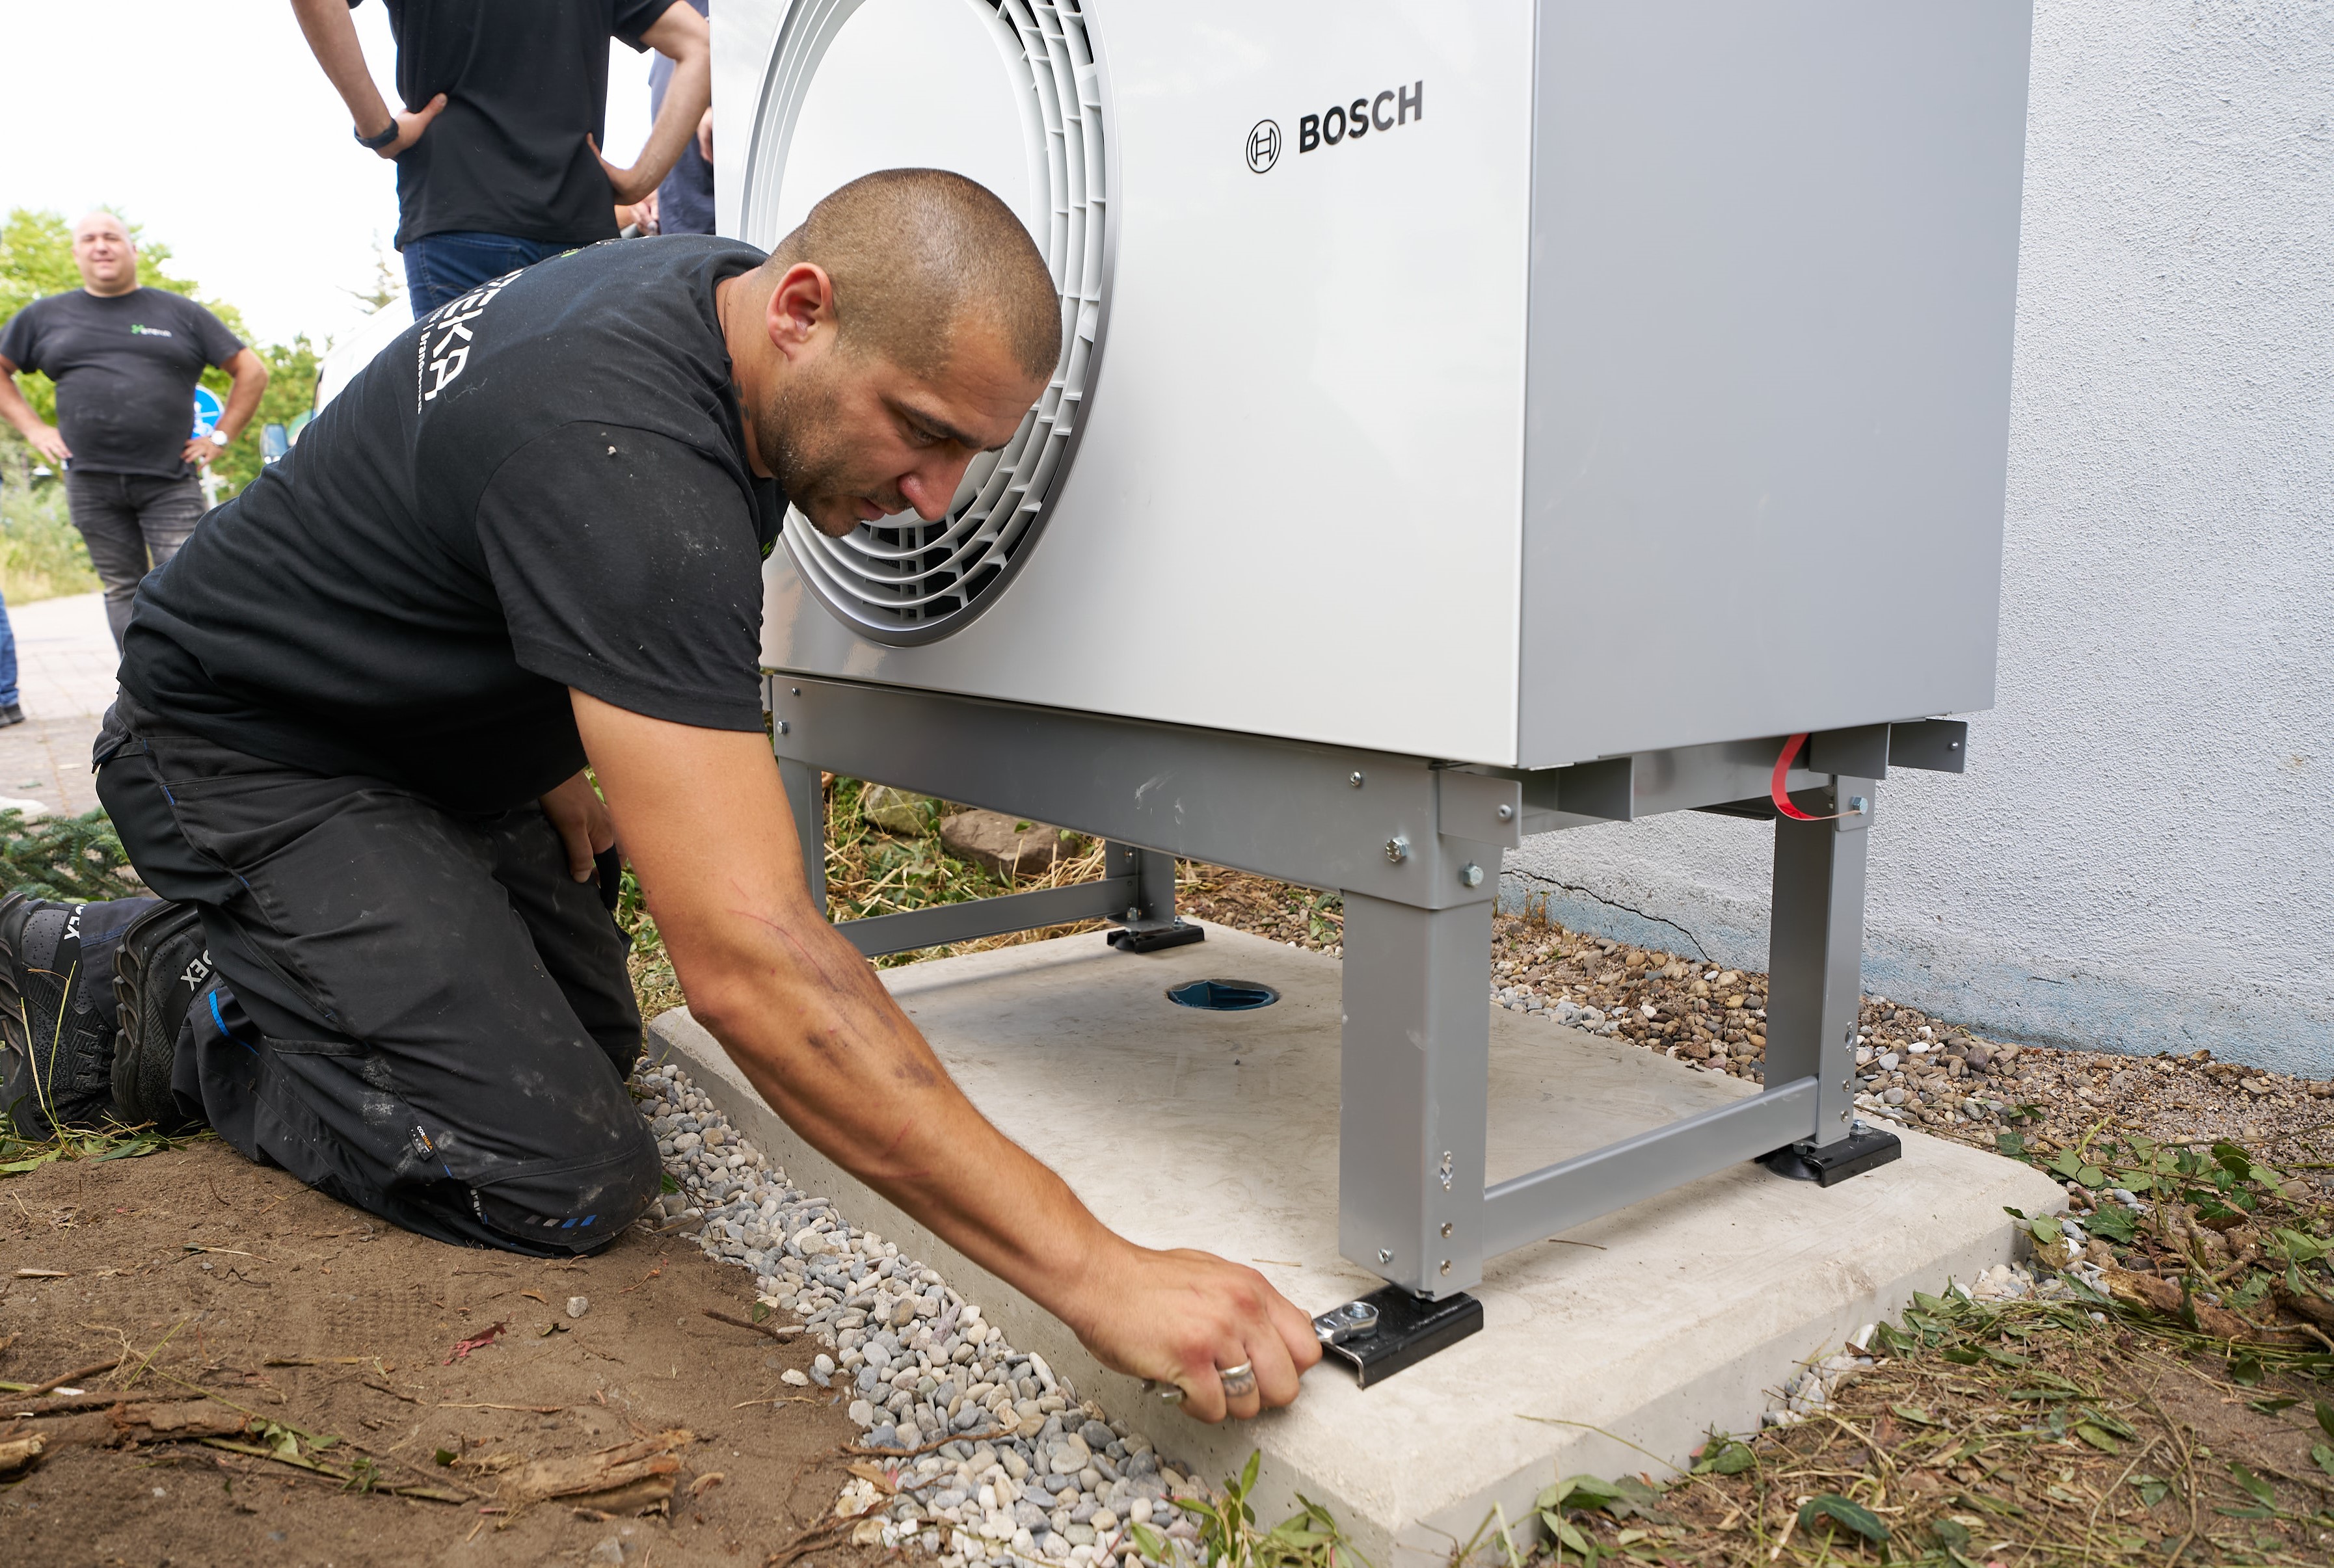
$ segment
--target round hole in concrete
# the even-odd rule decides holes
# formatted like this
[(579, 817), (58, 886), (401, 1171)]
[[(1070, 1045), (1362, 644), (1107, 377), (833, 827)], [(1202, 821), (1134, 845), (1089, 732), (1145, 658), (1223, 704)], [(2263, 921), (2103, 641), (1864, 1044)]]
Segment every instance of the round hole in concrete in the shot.
[(1211, 1011), (1244, 1011), (1268, 1006), (1279, 999), (1279, 993), (1274, 988), (1258, 982), (1224, 978), (1200, 979), (1167, 989), (1165, 996), (1177, 1005)]

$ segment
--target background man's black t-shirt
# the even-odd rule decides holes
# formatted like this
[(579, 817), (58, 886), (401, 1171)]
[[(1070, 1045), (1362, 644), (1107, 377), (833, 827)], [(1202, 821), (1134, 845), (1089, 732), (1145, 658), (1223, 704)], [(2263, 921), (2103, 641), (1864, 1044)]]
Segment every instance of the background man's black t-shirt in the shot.
[(180, 457), (194, 425), (193, 392), (204, 368), (231, 360), (245, 346), (215, 315), (195, 302), (164, 291), (141, 286), (123, 294), (101, 297), (79, 289), (37, 300), (18, 313), (0, 333), (0, 354), (22, 370), (43, 371), (56, 382), (57, 422), (75, 471), (119, 473), (178, 478), (190, 472)]
[(610, 38), (641, 50), (641, 38), (674, 0), (384, 0), (398, 48), (396, 84), (406, 109), (418, 111), (442, 91), (448, 103), (413, 146), (399, 156), (400, 245), (441, 232), (485, 232), (555, 244), (587, 244), (616, 236), (613, 193), (585, 138), (605, 144), (604, 119)]
[(396, 340), (309, 424), (294, 453), (209, 516), (174, 560), (144, 580), (126, 637), (121, 686), (156, 717), (248, 755), (321, 774), (379, 777), (461, 812), (499, 812), (539, 795), (584, 765), (567, 688), (628, 710), (700, 727), (757, 731), (761, 565), (785, 515), (782, 495), (751, 472), (713, 292), (718, 282), (759, 265), (763, 253), (728, 239), (674, 236), (612, 242), (546, 260), (448, 303)]

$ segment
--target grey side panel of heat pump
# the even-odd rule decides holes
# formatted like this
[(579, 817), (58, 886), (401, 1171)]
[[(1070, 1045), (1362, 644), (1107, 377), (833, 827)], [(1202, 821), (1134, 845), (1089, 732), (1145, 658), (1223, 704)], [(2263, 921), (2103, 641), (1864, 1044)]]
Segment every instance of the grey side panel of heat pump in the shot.
[(1673, 1), (1546, 0), (1537, 20), (1519, 759), (1529, 767), (1671, 746), (1982, 709), (1992, 701), (2031, 5), (2028, 0)]

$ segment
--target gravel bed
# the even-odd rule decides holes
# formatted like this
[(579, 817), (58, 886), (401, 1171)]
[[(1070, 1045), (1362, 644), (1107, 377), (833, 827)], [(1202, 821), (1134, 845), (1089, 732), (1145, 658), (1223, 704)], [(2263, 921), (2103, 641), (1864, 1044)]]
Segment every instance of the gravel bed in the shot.
[(1205, 1490), (1156, 1454), (1148, 1439), (1084, 1399), (1038, 1355), (1020, 1352), (937, 1274), (874, 1233), (854, 1227), (828, 1199), (794, 1188), (674, 1065), (667, 1063), (641, 1070), (632, 1086), (679, 1191), (666, 1194), (647, 1221), (690, 1236), (709, 1255), (750, 1270), (763, 1304), (805, 1323), (825, 1347), (808, 1372), (785, 1375), (836, 1392), (869, 1448), (901, 1450), (845, 1487), (834, 1508), (839, 1517), (871, 1511), (853, 1536), (863, 1544), (920, 1548), (950, 1568), (983, 1564), (1142, 1565), (1126, 1525), (1147, 1523), (1168, 1541), (1180, 1563), (1192, 1562), (1197, 1530), (1167, 1498)]

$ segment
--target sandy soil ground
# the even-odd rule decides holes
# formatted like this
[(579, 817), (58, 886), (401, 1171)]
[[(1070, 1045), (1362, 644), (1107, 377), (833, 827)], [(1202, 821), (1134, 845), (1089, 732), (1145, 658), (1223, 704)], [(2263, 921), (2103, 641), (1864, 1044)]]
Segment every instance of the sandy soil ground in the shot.
[[(43, 1427), (61, 1438), (24, 1480), (0, 1492), (0, 1560), (14, 1563), (337, 1564), (442, 1563), (756, 1563), (808, 1544), (822, 1564), (873, 1554), (805, 1531), (830, 1521), (854, 1432), (832, 1395), (780, 1380), (815, 1352), (705, 1316), (751, 1313), (745, 1273), (715, 1265), (687, 1242), (632, 1232), (600, 1257), (558, 1264), (448, 1246), (368, 1223), (365, 1217), (207, 1140), (143, 1159), (54, 1163), (0, 1188), (0, 1380), (34, 1386), (77, 1371), (80, 1389), (120, 1389), (247, 1429), (216, 1438), (90, 1447), (72, 1442), (72, 1417), (0, 1422), (0, 1445)], [(632, 1491), (522, 1500), (543, 1489), (545, 1460), (594, 1476), (593, 1456), (626, 1447), (678, 1463)], [(374, 1481), (371, 1490), (245, 1449), (279, 1448), (288, 1429), (301, 1457)], [(662, 1483), (672, 1494), (661, 1510), (639, 1511)], [(423, 1488), (452, 1501), (394, 1496), (391, 1488)], [(0, 1413), (43, 1402), (10, 1394)]]

